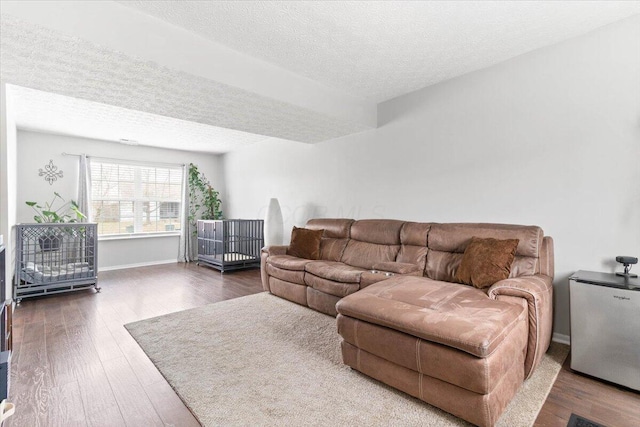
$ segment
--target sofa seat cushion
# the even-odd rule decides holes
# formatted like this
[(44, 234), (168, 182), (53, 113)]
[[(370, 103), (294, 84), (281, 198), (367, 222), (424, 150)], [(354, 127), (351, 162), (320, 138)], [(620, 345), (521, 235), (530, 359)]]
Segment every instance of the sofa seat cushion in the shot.
[(366, 271), (362, 273), (360, 283), (360, 290), (375, 283), (385, 280), (387, 280), (395, 276), (388, 276), (383, 272), (377, 271)]
[(389, 272), (397, 274), (422, 275), (420, 267), (418, 265), (410, 263), (392, 262), (378, 262), (373, 265), (373, 270), (385, 272)]
[(359, 283), (362, 272), (366, 271), (365, 269), (357, 267), (353, 267), (340, 262), (326, 261), (312, 261), (305, 265), (305, 271), (323, 279), (344, 283)]
[(307, 286), (325, 294), (331, 295), (342, 298), (343, 297), (358, 291), (361, 286), (357, 283), (344, 283), (322, 278), (309, 273), (305, 273), (304, 278), (305, 283)]
[(469, 286), (432, 280), (424, 277), (402, 276), (392, 278), (372, 285), (344, 298), (337, 304), (336, 309), (340, 314), (400, 331), (425, 340), (453, 347), (478, 357), (486, 357), (492, 354), (522, 318), (523, 306), (489, 299), (483, 291)]
[(305, 285), (304, 277), (305, 273), (304, 271), (282, 269), (275, 266), (271, 264), (267, 264), (266, 269), (269, 276), (277, 278), (284, 281), (301, 285)]
[(305, 271), (305, 266), (312, 261), (308, 259), (300, 258), (289, 255), (274, 255), (276, 256), (271, 256), (267, 259), (267, 263), (275, 267), (286, 270), (301, 271)]

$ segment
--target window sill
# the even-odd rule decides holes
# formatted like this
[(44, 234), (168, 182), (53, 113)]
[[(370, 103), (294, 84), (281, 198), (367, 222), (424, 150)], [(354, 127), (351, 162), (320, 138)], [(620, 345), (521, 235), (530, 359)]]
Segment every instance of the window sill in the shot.
[(159, 238), (166, 237), (178, 237), (181, 235), (180, 231), (174, 231), (172, 232), (146, 233), (136, 233), (102, 236), (98, 236), (98, 241), (124, 240), (135, 239)]

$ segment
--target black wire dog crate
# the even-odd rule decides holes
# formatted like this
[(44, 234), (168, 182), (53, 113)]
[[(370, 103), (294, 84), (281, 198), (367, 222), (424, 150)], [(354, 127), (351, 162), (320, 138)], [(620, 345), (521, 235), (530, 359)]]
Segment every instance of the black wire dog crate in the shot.
[(18, 304), (25, 298), (72, 291), (94, 287), (96, 291), (100, 291), (97, 282), (98, 267), (97, 262), (97, 223), (56, 223), (54, 224), (17, 224), (16, 229), (16, 265), (14, 285), (14, 297)]
[(251, 220), (230, 219), (226, 220), (197, 220), (198, 263), (213, 267), (221, 271), (259, 267), (261, 250), (264, 244), (263, 220)]

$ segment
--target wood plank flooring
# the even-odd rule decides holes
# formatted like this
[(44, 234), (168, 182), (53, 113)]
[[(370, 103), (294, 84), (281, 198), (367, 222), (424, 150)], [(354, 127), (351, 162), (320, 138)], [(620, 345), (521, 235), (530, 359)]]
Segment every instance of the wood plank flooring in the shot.
[(100, 273), (101, 294), (90, 290), (35, 299), (25, 299), (14, 313), (14, 349), (12, 363), (10, 400), (16, 404), (16, 414), (5, 423), (5, 427), (42, 426), (196, 426), (200, 425), (123, 326), (130, 322), (263, 291), (258, 270), (221, 274), (215, 270), (194, 265), (172, 264)]
[[(44, 426), (195, 426), (199, 424), (122, 325), (130, 322), (262, 291), (259, 270), (253, 270), (221, 274), (215, 270), (194, 265), (170, 264), (100, 273), (101, 294), (85, 291), (23, 301), (14, 314), (14, 349), (12, 363), (10, 400), (17, 404), (16, 414), (5, 423), (5, 427)], [(640, 426), (640, 394), (571, 372), (566, 362), (536, 422), (536, 426), (565, 427), (572, 412), (610, 427)]]
[(572, 413), (609, 427), (635, 427), (640, 426), (640, 394), (629, 389), (573, 372), (570, 368), (570, 355), (565, 362), (563, 367), (536, 421), (536, 426), (552, 427), (557, 426), (566, 426), (571, 414)]

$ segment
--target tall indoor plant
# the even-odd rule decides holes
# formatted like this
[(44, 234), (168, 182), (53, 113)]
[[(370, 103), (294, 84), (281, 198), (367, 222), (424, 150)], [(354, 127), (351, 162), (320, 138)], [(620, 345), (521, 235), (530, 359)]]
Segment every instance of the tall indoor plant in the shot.
[(188, 173), (189, 201), (189, 222), (194, 228), (198, 219), (203, 219), (207, 220), (214, 219), (223, 219), (223, 214), (221, 207), (222, 202), (219, 197), (219, 192), (213, 188), (209, 181), (203, 173), (199, 171), (197, 165), (190, 163)]

